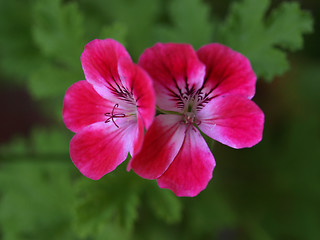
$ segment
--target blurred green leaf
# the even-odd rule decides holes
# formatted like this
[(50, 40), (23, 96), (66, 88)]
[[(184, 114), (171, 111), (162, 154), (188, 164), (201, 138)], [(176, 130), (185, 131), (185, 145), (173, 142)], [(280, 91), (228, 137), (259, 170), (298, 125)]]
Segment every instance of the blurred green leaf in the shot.
[(0, 145), (0, 155), (17, 155), (21, 156), (25, 155), (28, 151), (28, 147), (25, 139), (17, 136), (15, 136), (10, 142), (2, 145)]
[(83, 48), (84, 40), (83, 18), (75, 2), (63, 3), (62, 0), (40, 0), (34, 5), (33, 14), (34, 20), (33, 33), (34, 39), (45, 56), (52, 58), (67, 66), (77, 69), (79, 62), (79, 57), (81, 54)]
[(82, 179), (79, 183), (77, 189), (78, 194), (75, 219), (75, 228), (80, 237), (84, 238), (89, 237), (93, 237), (99, 239), (104, 239), (107, 229), (115, 227), (115, 231), (112, 233), (114, 237), (108, 236), (112, 239), (127, 239), (130, 235), (138, 215), (137, 209), (140, 203), (139, 190), (130, 177), (112, 172), (98, 181), (94, 181), (86, 179)]
[(147, 203), (150, 207), (152, 211), (159, 219), (163, 220), (168, 223), (176, 223), (180, 221), (182, 216), (182, 205), (180, 199), (174, 195), (171, 191), (165, 189), (161, 189), (157, 186), (154, 184), (150, 184), (150, 190), (148, 187), (147, 192)]
[(119, 31), (121, 32), (126, 28), (126, 37), (127, 47), (133, 59), (136, 60), (146, 47), (150, 47), (155, 41), (154, 36), (154, 26), (157, 21), (160, 14), (160, 1), (158, 0), (151, 1), (143, 0), (127, 0), (107, 1), (99, 0), (90, 2), (82, 0), (80, 6), (90, 10), (89, 14), (96, 18), (92, 23), (96, 22), (101, 23), (114, 25), (121, 26)]
[(33, 42), (31, 30), (32, 20), (32, 15), (31, 10), (33, 1), (29, 0), (22, 1), (16, 0), (10, 1), (0, 1), (0, 61), (1, 75), (5, 75), (10, 76), (10, 80), (16, 81), (22, 84), (24, 83), (27, 76), (41, 63), (41, 59), (39, 56), (39, 52), (36, 46)]
[(74, 234), (71, 230), (71, 222), (73, 198), (75, 194), (73, 190), (70, 171), (72, 164), (68, 156), (68, 147), (70, 138), (67, 132), (57, 128), (47, 129), (36, 128), (32, 132), (30, 137), (26, 139), (17, 137), (8, 144), (1, 145), (0, 152), (1, 163), (0, 180), (0, 225), (3, 235), (3, 239), (8, 240), (47, 239), (47, 235), (52, 239), (73, 239)]
[(35, 157), (40, 156), (67, 156), (69, 151), (69, 142), (71, 138), (72, 133), (67, 130), (62, 130), (58, 128), (45, 129), (43, 128), (35, 128), (32, 132), (30, 138), (26, 139), (19, 137), (14, 138), (11, 142), (0, 146), (0, 156), (8, 157), (25, 156), (29, 156), (31, 155)]
[(201, 0), (175, 0), (170, 2), (169, 11), (169, 16), (172, 24), (165, 26), (159, 26), (156, 30), (157, 37), (157, 41), (164, 42), (181, 42), (188, 43), (192, 44), (195, 48), (199, 48), (199, 47), (212, 41), (213, 30), (213, 24), (209, 20), (209, 10), (208, 6), (204, 4)]
[(259, 77), (262, 77), (271, 82), (274, 76), (283, 74), (289, 67), (284, 48), (291, 51), (301, 49), (303, 44), (302, 34), (311, 33), (313, 23), (311, 15), (306, 11), (301, 10), (297, 3), (292, 3), (284, 2), (277, 8), (272, 11), (269, 17), (265, 17), (270, 1), (268, 0), (244, 0), (240, 2), (234, 2), (231, 6), (229, 14), (219, 31), (218, 40), (240, 52), (247, 56), (253, 64), (253, 67)]
[(276, 45), (281, 47), (292, 51), (301, 49), (303, 46), (303, 34), (310, 33), (313, 31), (313, 21), (310, 13), (306, 11), (301, 10), (299, 4), (296, 2), (283, 2), (279, 7), (273, 10), (266, 24), (268, 26), (267, 30), (269, 35), (273, 37), (273, 41)]
[(159, 0), (148, 1), (144, 0), (136, 0), (132, 1), (124, 0), (119, 0), (110, 2), (110, 7), (108, 10), (109, 15), (117, 22), (119, 22), (126, 26), (128, 30), (127, 36), (128, 42), (127, 46), (129, 50), (130, 54), (135, 61), (145, 48), (150, 46), (154, 42), (153, 29), (159, 15), (160, 4)]
[(164, 222), (156, 221), (159, 219), (154, 219), (150, 216), (146, 216), (146, 219), (142, 219), (145, 220), (138, 223), (136, 228), (134, 229), (136, 230), (134, 234), (132, 239), (139, 240), (164, 240), (162, 239), (171, 240), (182, 239), (182, 237), (183, 233), (189, 231), (183, 226), (177, 224), (173, 225), (169, 225), (162, 223)]
[(59, 129), (52, 129), (50, 130), (38, 128), (33, 130), (31, 138), (31, 142), (33, 143), (33, 149), (34, 154), (39, 154), (39, 155), (43, 154), (52, 155), (59, 154), (63, 155), (64, 154), (68, 154), (69, 150), (69, 141), (70, 143), (72, 133), (71, 133), (67, 130), (64, 131)]
[[(51, 62), (44, 62), (30, 77), (28, 84), (28, 87), (33, 96), (38, 99), (49, 99), (58, 96), (61, 100), (64, 95), (66, 90), (75, 82), (84, 78), (82, 73), (79, 73), (79, 71), (75, 71), (72, 69), (67, 69)], [(61, 105), (63, 102), (56, 102)], [(80, 61), (78, 61), (78, 65), (80, 66)]]
[(186, 211), (185, 215), (186, 223), (187, 228), (190, 229), (190, 233), (187, 234), (185, 238), (188, 239), (204, 239), (208, 236), (213, 232), (217, 233), (221, 229), (232, 229), (236, 226), (237, 222), (237, 217), (233, 208), (228, 199), (223, 193), (224, 192), (218, 190), (220, 184), (216, 182), (212, 185), (214, 185), (214, 189), (210, 189), (210, 184), (205, 191), (195, 198), (185, 200), (184, 203)]
[(47, 101), (46, 105), (50, 105), (51, 109), (50, 119), (55, 119), (58, 113), (58, 119), (61, 119), (62, 100), (57, 102), (57, 99), (63, 99), (66, 89), (75, 82), (84, 78), (81, 67), (80, 56), (85, 44), (84, 39), (83, 17), (76, 2), (72, 2), (66, 3), (60, 0), (39, 0), (34, 3), (33, 9), (33, 22), (32, 31), (34, 40), (42, 54), (42, 62), (37, 67), (29, 76), (28, 83), (28, 87), (30, 91), (35, 98)]
[(101, 31), (100, 36), (101, 39), (110, 38), (114, 39), (118, 41), (124, 45), (126, 45), (126, 39), (128, 31), (128, 30), (125, 24), (115, 22), (117, 23), (115, 23), (109, 26), (103, 27)]
[(70, 230), (71, 210), (74, 194), (71, 184), (68, 164), (56, 161), (48, 163), (44, 158), (42, 162), (35, 162), (29, 158), (22, 158), (17, 161), (9, 162), (5, 164), (2, 163), (0, 175), (1, 194), (0, 205), (0, 223), (3, 239), (6, 240), (48, 239), (48, 235), (52, 239), (60, 240), (63, 239), (67, 240), (74, 239), (73, 234)]

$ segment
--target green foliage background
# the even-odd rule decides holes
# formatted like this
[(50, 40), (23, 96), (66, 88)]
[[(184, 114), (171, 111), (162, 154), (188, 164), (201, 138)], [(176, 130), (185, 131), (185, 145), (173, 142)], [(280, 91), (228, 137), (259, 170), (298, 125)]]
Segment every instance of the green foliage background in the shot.
[[(105, 240), (122, 239), (262, 239), (320, 239), (320, 189), (318, 185), (320, 181), (320, 77), (320, 64), (319, 30), (311, 35), (313, 30), (318, 28), (320, 3), (312, 0), (297, 2), (262, 0), (222, 1), (180, 0), (119, 0), (115, 1), (93, 0), (64, 1), (60, 0), (0, 0), (0, 107), (1, 111), (0, 180), (0, 239), (8, 240), (67, 239)], [(266, 121), (263, 141), (251, 149), (235, 150), (217, 143), (212, 147), (217, 164), (212, 181), (200, 195), (194, 198), (177, 198), (169, 190), (159, 189), (155, 182), (141, 179), (132, 172), (126, 172), (124, 164), (97, 182), (84, 178), (73, 165), (68, 155), (68, 145), (72, 135), (63, 125), (61, 114), (64, 93), (71, 84), (84, 78), (79, 59), (85, 44), (95, 38), (113, 38), (123, 43), (136, 62), (143, 50), (157, 42), (184, 42), (192, 44), (195, 49), (210, 42), (221, 42), (244, 54), (250, 59), (259, 78), (255, 100), (265, 113)]]

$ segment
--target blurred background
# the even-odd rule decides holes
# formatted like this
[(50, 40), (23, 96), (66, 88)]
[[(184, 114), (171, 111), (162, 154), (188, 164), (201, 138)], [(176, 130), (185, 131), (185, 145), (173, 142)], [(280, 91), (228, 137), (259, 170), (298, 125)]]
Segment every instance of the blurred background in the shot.
[[(0, 1), (0, 213), (0, 239), (8, 240), (77, 239), (95, 240), (132, 239), (262, 239), (320, 239), (320, 59), (319, 15), (320, 2), (315, 0), (286, 1), (256, 0), (227, 1), (199, 0), (119, 0), (115, 1), (91, 0), (23, 0)], [(155, 181), (142, 180), (132, 172), (126, 173), (125, 162), (114, 171), (98, 181), (87, 179), (79, 173), (70, 160), (68, 146), (73, 134), (64, 127), (61, 114), (64, 93), (71, 84), (84, 78), (80, 61), (80, 56), (86, 43), (96, 38), (113, 38), (124, 44), (136, 62), (143, 50), (157, 42), (184, 42), (192, 44), (195, 49), (210, 42), (220, 42), (240, 51), (249, 58), (259, 78), (254, 100), (264, 111), (266, 118), (263, 142), (250, 149), (237, 150), (215, 143), (212, 149), (217, 165), (207, 189), (194, 198), (178, 198), (170, 190), (159, 189)]]

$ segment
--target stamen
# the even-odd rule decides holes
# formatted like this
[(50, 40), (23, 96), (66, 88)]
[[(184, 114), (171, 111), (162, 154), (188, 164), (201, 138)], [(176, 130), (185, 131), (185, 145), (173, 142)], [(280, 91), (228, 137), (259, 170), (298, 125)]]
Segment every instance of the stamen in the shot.
[(114, 120), (114, 118), (123, 118), (127, 116), (123, 113), (118, 114), (114, 114), (115, 107), (119, 107), (119, 104), (115, 104), (113, 108), (111, 113), (105, 113), (104, 115), (108, 117), (105, 122), (106, 123), (110, 122), (110, 118), (114, 124), (118, 129), (119, 127)]
[(193, 124), (195, 120), (195, 114), (191, 112), (188, 112), (184, 113), (184, 119), (185, 123), (190, 124), (190, 123)]
[(189, 124), (194, 125), (200, 125), (201, 123), (201, 121), (196, 118), (196, 114), (191, 112), (188, 112), (184, 113), (184, 115), (183, 122), (189, 125)]

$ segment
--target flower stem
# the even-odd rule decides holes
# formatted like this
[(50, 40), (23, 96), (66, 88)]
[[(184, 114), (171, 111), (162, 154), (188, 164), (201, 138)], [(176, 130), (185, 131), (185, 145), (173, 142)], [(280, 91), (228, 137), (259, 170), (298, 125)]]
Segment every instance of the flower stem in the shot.
[(156, 109), (157, 111), (156, 115), (163, 114), (170, 114), (181, 115), (183, 114), (178, 112), (172, 111), (167, 111), (162, 109), (157, 106)]

